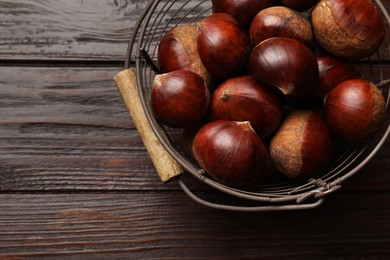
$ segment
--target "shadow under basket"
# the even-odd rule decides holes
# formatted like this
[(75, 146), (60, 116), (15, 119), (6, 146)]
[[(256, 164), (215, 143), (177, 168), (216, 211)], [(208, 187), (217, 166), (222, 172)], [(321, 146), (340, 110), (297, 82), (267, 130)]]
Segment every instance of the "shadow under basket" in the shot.
[[(136, 25), (128, 46), (125, 64), (125, 69), (135, 68), (137, 86), (144, 112), (153, 132), (164, 148), (182, 168), (184, 172), (175, 178), (184, 192), (194, 200), (206, 206), (214, 208), (237, 211), (268, 211), (306, 209), (317, 207), (323, 202), (325, 196), (339, 189), (344, 181), (356, 173), (371, 160), (386, 140), (390, 131), (389, 114), (388, 107), (390, 98), (386, 73), (382, 67), (381, 57), (390, 57), (388, 40), (387, 35), (389, 30), (390, 18), (384, 6), (379, 0), (373, 1), (384, 18), (386, 29), (386, 36), (381, 46), (377, 52), (366, 60), (359, 61), (357, 65), (365, 68), (363, 72), (364, 78), (374, 83), (381, 89), (386, 101), (386, 116), (383, 126), (369, 139), (345, 149), (333, 163), (328, 171), (323, 173), (319, 177), (301, 181), (297, 181), (280, 177), (271, 178), (241, 189), (233, 188), (221, 184), (213, 180), (192, 160), (185, 154), (176, 140), (177, 130), (167, 128), (160, 124), (154, 117), (150, 105), (150, 92), (156, 69), (152, 64), (156, 64), (158, 43), (166, 32), (179, 24), (196, 22), (211, 14), (211, 1), (166, 1), (153, 0), (148, 2)], [(202, 192), (197, 189), (199, 194), (195, 194), (190, 188), (194, 183), (194, 178), (210, 187), (215, 190), (216, 196), (211, 192)], [(224, 193), (221, 197), (219, 193)]]

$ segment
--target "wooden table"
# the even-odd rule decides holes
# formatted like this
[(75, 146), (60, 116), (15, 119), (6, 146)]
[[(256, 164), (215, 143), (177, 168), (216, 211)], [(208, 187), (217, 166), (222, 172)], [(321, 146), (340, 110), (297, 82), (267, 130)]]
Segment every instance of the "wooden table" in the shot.
[[(118, 93), (113, 80), (114, 75), (122, 69), (128, 40), (139, 14), (146, 5), (146, 1), (96, 0), (43, 1), (0, 0), (0, 223), (0, 259), (112, 259), (199, 259), (203, 258), (226, 259), (260, 258), (269, 259), (388, 259), (390, 255), (390, 144), (388, 140), (380, 151), (360, 172), (344, 183), (342, 189), (326, 197), (325, 203), (318, 208), (304, 211), (242, 213), (212, 209), (196, 203), (183, 193), (177, 182), (161, 183), (152, 163)], [(219, 196), (216, 192), (202, 185), (195, 185), (197, 193), (206, 196)], [(390, 1), (384, 2), (390, 7)]]

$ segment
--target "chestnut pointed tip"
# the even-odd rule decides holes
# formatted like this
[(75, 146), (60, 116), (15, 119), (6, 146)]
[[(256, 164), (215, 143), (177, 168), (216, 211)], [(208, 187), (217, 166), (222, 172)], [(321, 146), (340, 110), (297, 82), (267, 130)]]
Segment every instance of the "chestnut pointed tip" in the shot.
[(225, 102), (229, 100), (230, 99), (230, 95), (229, 95), (228, 91), (224, 90), (226, 91), (223, 91), (220, 97), (221, 100)]
[(202, 19), (200, 22), (199, 20), (196, 24), (197, 31), (199, 32), (200, 28), (202, 28), (204, 23)]
[(243, 126), (250, 126), (250, 121), (238, 121), (237, 124)]
[(160, 86), (161, 84), (161, 78), (163, 74), (157, 74), (154, 79), (153, 84), (156, 85)]
[(244, 130), (252, 131), (255, 132), (255, 131), (252, 126), (250, 122), (251, 121), (237, 121), (237, 123), (236, 121), (237, 125), (241, 126)]
[(291, 83), (287, 83), (289, 84), (281, 85), (279, 88), (282, 93), (287, 96), (290, 95), (292, 94), (290, 93), (293, 93), (295, 86)]

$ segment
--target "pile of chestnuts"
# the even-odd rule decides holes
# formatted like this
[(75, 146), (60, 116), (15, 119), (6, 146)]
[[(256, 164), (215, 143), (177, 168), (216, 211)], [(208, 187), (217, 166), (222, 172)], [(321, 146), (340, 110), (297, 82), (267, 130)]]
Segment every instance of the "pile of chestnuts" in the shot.
[(151, 88), (151, 107), (157, 120), (168, 127), (181, 129), (183, 146), (186, 151), (211, 178), (225, 185), (240, 187), (256, 182), (275, 174), (295, 179), (311, 178), (323, 173), (335, 159), (335, 148), (340, 143), (349, 145), (360, 142), (378, 130), (385, 116), (385, 102), (383, 94), (377, 86), (365, 78), (354, 62), (368, 58), (378, 50), (384, 38), (385, 26), (380, 13), (370, 0), (211, 0), (213, 13), (194, 24), (180, 24), (163, 35), (158, 46), (158, 66), (162, 73), (156, 75)]

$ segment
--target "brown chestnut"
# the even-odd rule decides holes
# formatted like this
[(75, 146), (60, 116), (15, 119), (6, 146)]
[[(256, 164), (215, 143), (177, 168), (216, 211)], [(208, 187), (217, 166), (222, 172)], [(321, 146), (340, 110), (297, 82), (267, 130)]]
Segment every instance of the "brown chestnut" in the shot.
[(248, 121), (244, 122), (229, 121), (223, 120), (217, 120), (209, 123), (202, 127), (196, 135), (193, 142), (193, 153), (201, 168), (205, 170), (213, 179), (223, 184), (236, 187), (247, 185), (262, 177), (266, 172), (264, 168), (266, 164), (267, 156), (267, 152), (262, 140), (255, 132)]
[(158, 45), (158, 64), (161, 72), (165, 73), (181, 69), (186, 69), (198, 74), (205, 80), (205, 84), (210, 87), (212, 81), (211, 76), (204, 66), (199, 56), (197, 48), (197, 29), (196, 25), (190, 24), (182, 24), (171, 29), (166, 33), (163, 36)]
[(385, 31), (384, 22), (378, 10), (372, 1), (368, 0), (321, 0), (315, 7), (312, 12), (312, 24), (316, 38), (321, 46), (330, 53), (338, 57), (350, 60), (359, 60), (370, 56), (376, 51), (384, 39)]
[(338, 58), (331, 56), (318, 56), (317, 59), (319, 71), (319, 82), (316, 94), (319, 104), (323, 105), (323, 100), (327, 94), (339, 84), (344, 81), (348, 79), (355, 79), (362, 78), (362, 74), (356, 69), (354, 64)]
[(209, 90), (205, 85), (203, 80), (199, 75), (188, 70), (177, 70), (172, 72), (156, 75), (152, 85), (151, 94), (151, 107), (156, 118), (162, 123), (173, 128), (184, 128), (198, 123), (206, 114), (208, 110), (210, 99), (210, 94)]
[(241, 27), (233, 17), (225, 13), (215, 13), (198, 22), (198, 36), (197, 43), (199, 55), (204, 65), (211, 75), (220, 80), (226, 79), (241, 72), (245, 68), (251, 49), (249, 36), (245, 30)]
[(305, 178), (312, 177), (323, 172), (331, 160), (333, 155), (334, 143), (330, 130), (324, 118), (314, 111), (300, 110), (295, 110), (288, 115), (272, 139), (270, 145), (270, 155), (277, 168), (281, 173), (290, 178)]
[(308, 18), (297, 11), (287, 7), (281, 6), (274, 6), (262, 10), (256, 15), (251, 24), (249, 33), (253, 47), (254, 46), (266, 39), (273, 37), (287, 37), (299, 40), (308, 46), (311, 46), (313, 39), (313, 34), (311, 24)]
[(268, 136), (274, 132), (281, 121), (283, 109), (282, 103), (279, 97), (270, 90), (268, 86), (265, 86), (259, 82), (251, 75), (245, 75), (232, 78), (222, 83), (216, 88), (211, 97), (210, 114), (210, 120), (250, 121), (252, 127), (260, 137), (264, 137)]
[(313, 90), (318, 82), (318, 66), (316, 58), (309, 48), (301, 42), (295, 39), (284, 37), (275, 37), (263, 41), (254, 48), (250, 56), (250, 60), (251, 70), (256, 79), (268, 85), (274, 86), (282, 92), (286, 97), (306, 101), (310, 99), (313, 93)]
[(259, 11), (263, 9), (271, 6), (275, 4), (275, 0), (212, 0), (212, 9), (213, 13), (218, 13), (220, 12), (229, 14), (236, 19), (239, 24), (246, 28), (250, 26), (252, 20)]
[(350, 142), (357, 142), (369, 136), (377, 130), (383, 121), (385, 113), (385, 100), (380, 90), (372, 83), (363, 79), (351, 79), (342, 82), (325, 97), (324, 104), (324, 112), (328, 123), (332, 131), (338, 136), (344, 140)]
[(299, 11), (305, 11), (315, 6), (318, 1), (319, 0), (279, 0), (282, 4), (289, 7)]

